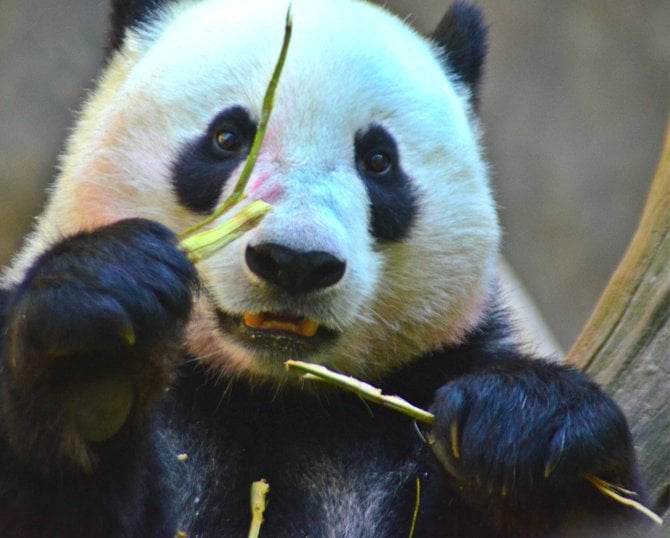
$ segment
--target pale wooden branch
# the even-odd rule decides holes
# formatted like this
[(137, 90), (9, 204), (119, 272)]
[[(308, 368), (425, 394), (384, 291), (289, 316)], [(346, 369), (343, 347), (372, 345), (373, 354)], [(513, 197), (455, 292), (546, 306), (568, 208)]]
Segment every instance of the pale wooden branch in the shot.
[(622, 260), (603, 293), (583, 331), (568, 354), (566, 361), (578, 367), (598, 381), (623, 409), (632, 429), (643, 474), (649, 486), (652, 507), (667, 519), (670, 489), (670, 410), (668, 405), (670, 394), (670, 128), (667, 132), (663, 153), (638, 228)]

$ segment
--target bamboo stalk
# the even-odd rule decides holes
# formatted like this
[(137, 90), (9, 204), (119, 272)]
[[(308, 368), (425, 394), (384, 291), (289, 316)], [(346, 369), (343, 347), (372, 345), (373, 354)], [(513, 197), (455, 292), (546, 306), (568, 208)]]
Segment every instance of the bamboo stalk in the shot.
[(334, 372), (323, 366), (294, 360), (285, 361), (286, 370), (296, 370), (303, 373), (303, 379), (315, 379), (323, 381), (352, 392), (369, 401), (392, 409), (427, 424), (433, 424), (435, 420), (434, 415), (411, 404), (398, 396), (384, 395), (380, 389), (355, 378)]
[(618, 502), (631, 507), (640, 512), (655, 522), (659, 526), (663, 524), (663, 519), (639, 502), (623, 495), (624, 494), (636, 496), (636, 493), (625, 489), (601, 479), (591, 474), (588, 474), (583, 477), (595, 486), (600, 492)]
[(410, 529), (409, 538), (414, 538), (416, 528), (416, 524), (420, 507), (421, 495), (421, 482), (419, 477), (417, 475), (416, 480), (416, 498), (411, 525)]
[(252, 520), (248, 537), (251, 538), (258, 538), (262, 524), (264, 520), (264, 514), (267, 504), (267, 497), (270, 487), (266, 480), (263, 479), (259, 481), (253, 482), (251, 488), (251, 508)]
[[(227, 223), (223, 222), (221, 231), (213, 232), (212, 230), (198, 234), (200, 230), (217, 219), (245, 198), (244, 191), (255, 166), (267, 129), (269, 121), (274, 105), (276, 91), (287, 55), (292, 33), (292, 18), (290, 5), (286, 15), (284, 37), (279, 57), (276, 64), (264, 96), (259, 124), (246, 162), (234, 189), (230, 196), (206, 218), (180, 234), (181, 243), (187, 251), (189, 245), (195, 243), (202, 254), (207, 253), (204, 257), (216, 251), (216, 247), (211, 250), (206, 246), (210, 240), (215, 243), (226, 244), (230, 242), (226, 240), (228, 231), (224, 228)], [(245, 226), (252, 227), (259, 222), (262, 216), (255, 215), (247, 220)]]
[(236, 215), (226, 220), (214, 228), (205, 230), (186, 237), (179, 242), (179, 247), (186, 252), (191, 262), (196, 263), (210, 256), (257, 225), (273, 207), (260, 200), (256, 200), (243, 209)]

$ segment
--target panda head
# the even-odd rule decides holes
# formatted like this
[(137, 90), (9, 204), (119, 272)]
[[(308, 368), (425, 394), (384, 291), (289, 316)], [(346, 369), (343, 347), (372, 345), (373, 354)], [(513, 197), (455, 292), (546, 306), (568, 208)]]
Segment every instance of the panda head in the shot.
[[(188, 350), (216, 371), (261, 380), (284, 380), (284, 361), (292, 358), (312, 361), (373, 380), (426, 352), (458, 341), (478, 322), (487, 303), (499, 239), (499, 228), (479, 144), (474, 107), (484, 51), (484, 30), (478, 11), (460, 2), (451, 7), (432, 40), (426, 40), (393, 15), (369, 3), (355, 0), (291, 0), (294, 23), (293, 35), (264, 144), (247, 189), (248, 197), (272, 203), (273, 209), (258, 227), (198, 266), (204, 284), (188, 332)], [(56, 237), (136, 215), (156, 220), (179, 232), (199, 221), (231, 192), (247, 155), (259, 119), (262, 100), (282, 42), (288, 0), (118, 1), (114, 1), (110, 56), (95, 92), (91, 96), (72, 135), (47, 209), (15, 270)]]

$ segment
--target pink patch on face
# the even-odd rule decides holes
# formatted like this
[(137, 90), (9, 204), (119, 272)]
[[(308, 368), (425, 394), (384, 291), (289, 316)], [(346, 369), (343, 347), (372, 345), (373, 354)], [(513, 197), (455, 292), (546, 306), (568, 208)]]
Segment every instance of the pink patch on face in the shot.
[(247, 188), (249, 195), (253, 196), (263, 184), (269, 178), (270, 174), (268, 173), (261, 173), (256, 178), (252, 179)]
[(276, 182), (271, 182), (267, 180), (271, 177), (269, 173), (261, 173), (260, 175), (252, 180), (247, 188), (248, 195), (253, 200), (261, 200), (272, 205), (273, 204), (277, 203), (284, 193), (284, 189)]

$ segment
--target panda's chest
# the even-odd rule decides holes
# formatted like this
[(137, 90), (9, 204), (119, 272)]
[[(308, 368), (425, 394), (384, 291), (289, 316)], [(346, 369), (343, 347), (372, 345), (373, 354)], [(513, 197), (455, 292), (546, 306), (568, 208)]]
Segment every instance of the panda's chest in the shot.
[(253, 481), (266, 479), (270, 486), (263, 530), (268, 537), (373, 537), (408, 535), (416, 496), (416, 478), (420, 472), (415, 457), (416, 439), (411, 421), (390, 417), (384, 412), (378, 415), (354, 410), (350, 421), (344, 418), (348, 413), (323, 414), (303, 407), (302, 415), (273, 409), (261, 414), (253, 410), (246, 417), (232, 405), (229, 410), (219, 415), (216, 422), (198, 421), (197, 429), (182, 438), (181, 444), (189, 454), (188, 460), (179, 463), (175, 477), (181, 526), (189, 536), (243, 536), (248, 532), (250, 521), (250, 486)]
[[(415, 465), (410, 462), (403, 462), (396, 465), (377, 459), (355, 462), (316, 456), (290, 465), (275, 476), (275, 486), (266, 514), (267, 532), (271, 535), (326, 537), (355, 537), (390, 536), (398, 525), (404, 525), (398, 512), (404, 512), (403, 503), (409, 508), (413, 505), (408, 486), (414, 483)], [(408, 518), (406, 531), (411, 523)]]
[[(416, 466), (410, 461), (402, 462), (397, 466), (377, 458), (365, 461), (352, 462), (345, 458), (334, 459), (328, 455), (294, 455), (282, 466), (273, 458), (274, 467), (256, 471), (256, 478), (265, 478), (271, 486), (262, 529), (267, 536), (342, 538), (394, 536), (400, 526), (408, 532), (411, 525), (410, 510), (414, 505), (413, 491)], [(251, 519), (249, 508), (250, 494), (249, 468), (237, 467), (246, 465), (243, 457), (235, 462), (198, 477), (198, 484), (191, 484), (199, 494), (183, 505), (186, 509), (183, 520), (191, 531), (188, 536), (241, 536), (248, 529)]]

